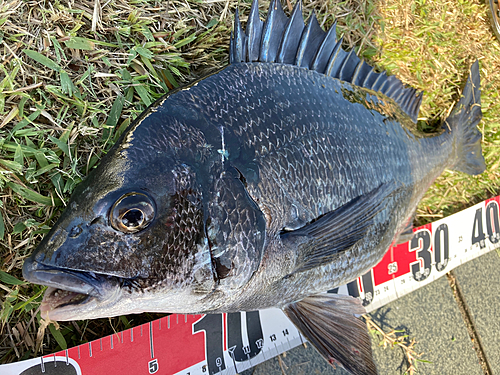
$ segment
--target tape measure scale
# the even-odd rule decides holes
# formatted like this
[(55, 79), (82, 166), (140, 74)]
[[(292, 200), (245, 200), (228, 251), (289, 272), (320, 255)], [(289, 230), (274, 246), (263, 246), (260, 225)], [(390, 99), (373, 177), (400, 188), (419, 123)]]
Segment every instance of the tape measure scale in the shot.
[[(57, 374), (62, 375), (99, 375), (107, 373), (132, 374), (193, 375), (236, 374), (295, 347), (304, 342), (299, 332), (279, 308), (260, 311), (209, 315), (172, 315), (57, 353), (25, 361), (0, 366), (0, 374), (7, 375)], [(415, 229), (411, 240), (391, 248), (378, 265), (354, 281), (328, 292), (347, 294), (361, 299), (367, 311), (372, 311), (435, 280), (460, 265), (500, 246), (499, 196), (487, 200), (449, 217)]]
[(391, 247), (380, 262), (372, 269), (352, 283), (348, 289), (348, 294), (362, 299), (368, 313), (419, 288), (424, 286), (464, 263), (496, 248), (500, 247), (499, 203), (500, 197), (497, 196), (441, 220), (416, 228), (411, 241)]
[(236, 374), (295, 347), (304, 342), (298, 331), (278, 308), (260, 311), (225, 314), (195, 315), (172, 315), (79, 346), (31, 360), (0, 366), (1, 373), (5, 375), (18, 374), (28, 375), (57, 373), (59, 375), (101, 375), (109, 372), (123, 374), (177, 374), (181, 375)]

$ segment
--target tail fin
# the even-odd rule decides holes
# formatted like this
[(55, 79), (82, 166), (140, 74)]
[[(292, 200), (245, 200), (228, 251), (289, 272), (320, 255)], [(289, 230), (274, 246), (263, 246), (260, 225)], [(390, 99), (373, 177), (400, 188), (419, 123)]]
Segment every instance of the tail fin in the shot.
[(455, 150), (456, 154), (455, 161), (451, 168), (452, 169), (474, 175), (482, 173), (486, 168), (484, 157), (482, 156), (481, 141), (482, 136), (477, 127), (477, 126), (482, 117), (480, 98), (480, 84), (479, 65), (477, 60), (472, 66), (464, 89), (460, 100), (455, 106), (450, 116), (446, 120), (446, 124), (455, 132), (456, 145)]

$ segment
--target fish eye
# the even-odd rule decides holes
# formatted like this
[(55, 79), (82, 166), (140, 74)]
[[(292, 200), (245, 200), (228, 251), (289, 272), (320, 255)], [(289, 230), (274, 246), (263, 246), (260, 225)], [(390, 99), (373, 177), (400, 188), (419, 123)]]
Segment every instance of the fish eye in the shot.
[(143, 230), (151, 223), (155, 216), (155, 210), (153, 202), (147, 195), (140, 193), (135, 192), (131, 193), (128, 193), (119, 198), (112, 207), (110, 214), (110, 221), (113, 228), (125, 233), (134, 233)]

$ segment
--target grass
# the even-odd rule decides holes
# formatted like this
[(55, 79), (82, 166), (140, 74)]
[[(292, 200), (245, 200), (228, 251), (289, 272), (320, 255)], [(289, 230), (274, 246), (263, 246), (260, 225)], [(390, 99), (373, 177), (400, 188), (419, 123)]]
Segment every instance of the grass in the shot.
[[(20, 270), (24, 260), (54, 223), (73, 190), (133, 119), (153, 101), (167, 91), (228, 64), (228, 45), (233, 12), (238, 3), (232, 0), (184, 1), (139, 0), (131, 2), (112, 0), (108, 2), (62, 0), (43, 3), (18, 0), (0, 1), (0, 197), (0, 363), (8, 363), (79, 344), (154, 319), (156, 315), (147, 314), (109, 319), (63, 323), (57, 331), (52, 324), (43, 331), (38, 310), (44, 288), (23, 282)], [(322, 26), (330, 27), (336, 14), (339, 22), (338, 33), (344, 35), (345, 48), (356, 47), (364, 58), (426, 92), (421, 112), (422, 119), (432, 123), (444, 116), (457, 98), (470, 66), (477, 57), (481, 61), (483, 120), (480, 125), (488, 171), (475, 178), (456, 172), (446, 172), (432, 187), (419, 207), (417, 221), (421, 224), (453, 213), (499, 192), (500, 103), (497, 89), (500, 85), (500, 45), (490, 32), (484, 5), (474, 0), (460, 0), (458, 5), (441, 0), (370, 0), (335, 2), (331, 0), (318, 0), (304, 4), (306, 16), (314, 9)], [(238, 4), (244, 23), (251, 4), (246, 0)], [(269, 2), (261, 1), (262, 19)]]
[(485, 5), (475, 1), (461, 1), (457, 2), (417, 0), (382, 0), (379, 4), (382, 21), (380, 25), (383, 32), (376, 37), (377, 44), (381, 47), (381, 53), (376, 57), (377, 63), (399, 77), (405, 82), (425, 92), (420, 115), (422, 119), (432, 123), (445, 117), (458, 96), (460, 88), (467, 78), (469, 66), (478, 58), (480, 62), (483, 119), (479, 126), (483, 134), (482, 145), (488, 168), (486, 172), (476, 177), (453, 171), (446, 171), (429, 190), (417, 210), (417, 223), (422, 224), (442, 218), (489, 197), (498, 195), (500, 183), (499, 173), (500, 147), (500, 105), (498, 87), (500, 87), (500, 45), (489, 28)]
[(410, 339), (404, 332), (404, 330), (393, 330), (386, 332), (378, 325), (373, 321), (369, 315), (362, 315), (367, 324), (368, 330), (372, 337), (383, 349), (399, 347), (403, 352), (407, 368), (404, 374), (407, 375), (413, 375), (417, 372), (419, 363), (430, 363), (430, 362), (420, 358), (425, 353), (417, 353), (415, 349), (416, 342), (415, 338)]

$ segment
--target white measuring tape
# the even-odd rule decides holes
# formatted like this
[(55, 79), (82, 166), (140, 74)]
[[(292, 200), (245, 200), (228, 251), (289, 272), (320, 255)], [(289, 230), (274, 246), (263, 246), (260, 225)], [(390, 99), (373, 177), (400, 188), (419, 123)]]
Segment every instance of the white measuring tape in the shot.
[[(294, 326), (278, 308), (253, 312), (207, 315), (171, 315), (137, 327), (53, 354), (12, 364), (0, 365), (0, 375), (15, 375), (54, 374), (61, 375), (101, 375), (107, 373), (125, 374), (200, 375), (224, 374), (233, 375), (300, 345), (304, 340)], [(391, 248), (377, 266), (356, 280), (331, 292), (347, 294), (360, 298), (368, 313), (435, 280), (460, 265), (500, 246), (499, 204), (500, 197), (495, 197), (441, 220), (415, 229), (411, 241)]]

